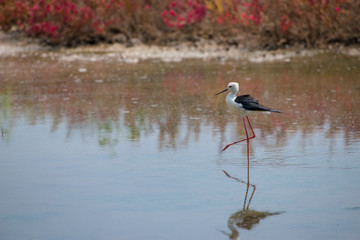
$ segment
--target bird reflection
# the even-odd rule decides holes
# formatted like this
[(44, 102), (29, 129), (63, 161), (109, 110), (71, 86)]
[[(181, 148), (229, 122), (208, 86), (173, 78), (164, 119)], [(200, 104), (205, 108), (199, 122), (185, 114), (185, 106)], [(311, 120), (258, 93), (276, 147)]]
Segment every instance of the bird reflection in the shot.
[(224, 230), (224, 234), (228, 235), (230, 240), (240, 239), (239, 229), (242, 228), (249, 230), (253, 228), (252, 227), (260, 222), (260, 220), (272, 215), (278, 215), (282, 213), (283, 212), (276, 212), (258, 211), (250, 209), (243, 209), (239, 211), (238, 211), (233, 214), (228, 218), (227, 225), (231, 233), (226, 233)]
[[(226, 235), (232, 240), (240, 239), (239, 229), (241, 228), (249, 230), (253, 228), (252, 227), (260, 222), (260, 220), (272, 215), (278, 215), (283, 212), (278, 212), (258, 211), (253, 209), (249, 209), (251, 201), (254, 195), (256, 188), (255, 184), (250, 184), (249, 181), (246, 182), (238, 178), (232, 176), (223, 170), (226, 176), (236, 181), (241, 183), (246, 184), (247, 187), (244, 199), (243, 208), (240, 210), (234, 213), (228, 218), (227, 225), (231, 232), (221, 231)], [(249, 199), (247, 199), (250, 187), (252, 187), (252, 192)]]
[[(250, 204), (256, 189), (256, 185), (252, 184), (249, 183), (249, 177), (247, 182), (246, 182), (238, 178), (234, 177), (230, 175), (224, 170), (223, 171), (226, 176), (239, 182), (247, 185), (246, 193), (245, 195), (243, 207), (243, 210), (249, 209)], [(247, 198), (249, 191), (249, 189), (250, 185), (253, 189), (253, 190), (250, 197), (248, 201), (247, 202)]]

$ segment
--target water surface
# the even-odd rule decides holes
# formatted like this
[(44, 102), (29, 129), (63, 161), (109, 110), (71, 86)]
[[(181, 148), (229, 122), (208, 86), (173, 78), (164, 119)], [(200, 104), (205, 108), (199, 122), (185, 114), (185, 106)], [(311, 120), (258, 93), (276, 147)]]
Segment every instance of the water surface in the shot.
[[(166, 63), (155, 60), (129, 64), (111, 60), (82, 57), (71, 61), (61, 58), (62, 53), (39, 53), (0, 57), (0, 239), (224, 239), (239, 237), (245, 239), (357, 239), (360, 233), (360, 110), (360, 62), (358, 57), (349, 57), (338, 54), (322, 54), (311, 57), (292, 58), (288, 61), (256, 64), (245, 61), (210, 61), (188, 60), (177, 63)], [(247, 166), (245, 143), (232, 146), (224, 152), (220, 152), (224, 145), (245, 137), (241, 119), (228, 111), (224, 99), (226, 95), (214, 96), (231, 81), (239, 81), (242, 94), (249, 93), (266, 105), (283, 111), (287, 114), (258, 114), (250, 116), (256, 135), (250, 145), (250, 181), (257, 186), (249, 209), (259, 212), (278, 213), (262, 218), (248, 229), (236, 217), (241, 215), (247, 185), (226, 177), (222, 170), (239, 179), (246, 180)]]

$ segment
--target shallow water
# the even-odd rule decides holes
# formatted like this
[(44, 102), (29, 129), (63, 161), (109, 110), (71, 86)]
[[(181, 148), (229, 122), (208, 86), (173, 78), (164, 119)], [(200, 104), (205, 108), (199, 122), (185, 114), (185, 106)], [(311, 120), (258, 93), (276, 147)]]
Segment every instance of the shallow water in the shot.
[[(293, 58), (280, 62), (254, 64), (246, 61), (215, 61), (184, 60), (178, 63), (166, 63), (154, 60), (128, 64), (104, 58), (87, 60), (86, 54), (74, 60), (64, 60), (60, 54), (39, 53), (0, 57), (0, 239), (226, 239), (239, 237), (244, 239), (358, 239), (360, 232), (360, 110), (360, 61), (358, 57), (349, 57), (339, 54), (321, 54), (311, 57)], [(248, 229), (239, 223), (246, 190), (246, 185), (227, 177), (224, 170), (234, 177), (245, 181), (247, 177), (246, 143), (235, 145), (220, 153), (225, 145), (244, 137), (242, 121), (228, 111), (224, 99), (226, 95), (214, 96), (231, 81), (239, 81), (242, 94), (249, 93), (265, 105), (283, 111), (287, 114), (255, 114), (250, 116), (257, 137), (250, 142), (250, 183), (257, 186), (249, 208), (260, 213), (265, 211), (278, 214), (261, 218)]]

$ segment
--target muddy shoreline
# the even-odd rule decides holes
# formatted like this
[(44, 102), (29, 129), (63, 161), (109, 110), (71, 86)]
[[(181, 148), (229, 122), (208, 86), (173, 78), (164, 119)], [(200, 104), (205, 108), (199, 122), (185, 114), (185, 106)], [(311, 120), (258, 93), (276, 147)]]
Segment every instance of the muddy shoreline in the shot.
[(205, 40), (199, 41), (195, 43), (189, 42), (180, 43), (173, 46), (167, 46), (147, 45), (143, 44), (139, 41), (135, 41), (132, 46), (117, 43), (113, 44), (102, 44), (82, 46), (72, 48), (43, 46), (38, 42), (28, 38), (0, 32), (0, 57), (13, 56), (18, 56), (22, 54), (48, 56), (66, 61), (95, 61), (114, 60), (126, 63), (136, 63), (147, 60), (159, 60), (163, 62), (179, 62), (186, 59), (195, 59), (208, 60), (215, 59), (220, 61), (233, 60), (245, 60), (259, 63), (263, 62), (284, 61), (290, 61), (291, 58), (296, 57), (311, 56), (328, 52), (333, 52), (358, 57), (360, 58), (360, 46), (356, 45), (352, 46), (335, 45), (330, 46), (326, 49), (306, 49), (299, 47), (292, 47), (285, 49), (271, 50), (258, 50), (250, 49), (240, 46), (219, 45), (214, 42)]

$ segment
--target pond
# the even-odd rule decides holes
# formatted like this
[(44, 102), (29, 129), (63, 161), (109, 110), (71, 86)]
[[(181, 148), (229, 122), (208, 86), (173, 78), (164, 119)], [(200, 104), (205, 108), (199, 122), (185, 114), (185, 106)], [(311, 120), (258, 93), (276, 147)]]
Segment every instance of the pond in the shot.
[[(69, 58), (62, 52), (31, 52), (0, 57), (0, 239), (18, 239), (274, 239), (357, 239), (360, 234), (360, 87), (360, 58), (333, 53), (324, 53), (272, 62), (253, 63), (245, 60), (183, 60), (179, 62), (164, 62), (156, 59), (139, 61), (135, 64), (116, 61), (116, 57), (102, 58), (94, 54), (80, 53), (78, 58)], [(257, 137), (250, 141), (250, 184), (257, 186), (247, 212), (243, 208), (247, 185), (240, 182), (247, 179), (246, 142), (234, 145), (221, 153), (224, 146), (245, 136), (241, 118), (229, 112), (225, 102), (225, 94), (214, 96), (232, 81), (240, 82), (240, 94), (250, 94), (265, 105), (286, 113), (257, 114), (249, 115)]]

